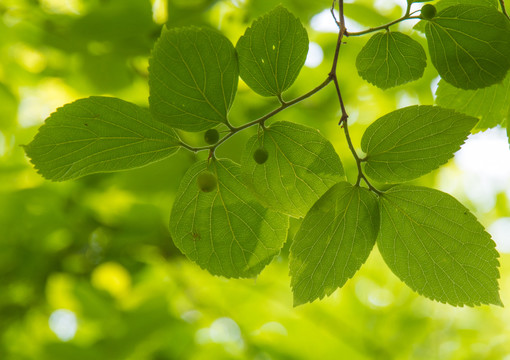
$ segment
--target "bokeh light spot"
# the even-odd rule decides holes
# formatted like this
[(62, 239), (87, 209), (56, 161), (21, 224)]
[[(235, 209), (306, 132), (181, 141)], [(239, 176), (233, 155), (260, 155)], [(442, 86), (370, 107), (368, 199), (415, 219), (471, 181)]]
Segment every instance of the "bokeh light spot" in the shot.
[(113, 262), (108, 262), (102, 264), (96, 268), (92, 274), (92, 284), (97, 288), (108, 292), (115, 297), (120, 297), (124, 295), (129, 291), (131, 284), (131, 279), (129, 274), (125, 268), (118, 264)]
[(323, 51), (320, 45), (314, 42), (310, 42), (309, 45), (309, 49), (305, 63), (305, 67), (306, 66), (310, 68), (315, 68), (319, 66), (322, 62), (323, 60)]
[[(312, 29), (318, 32), (327, 33), (338, 33), (339, 28), (332, 16), (330, 9), (326, 9), (313, 16), (310, 22)], [(345, 21), (347, 29), (351, 32), (356, 32), (360, 31), (364, 29), (359, 23), (345, 16)], [(336, 20), (340, 18), (337, 11), (335, 11)]]
[(464, 190), (467, 196), (479, 209), (482, 212), (490, 211), (495, 206), (496, 195), (501, 192), (505, 192), (510, 193), (510, 167), (500, 165), (510, 163), (510, 152), (506, 132), (504, 129), (498, 127), (486, 130), (486, 131), (470, 135), (465, 143), (455, 156), (455, 163), (462, 173), (462, 181)]
[(78, 328), (78, 323), (76, 315), (72, 311), (65, 309), (58, 309), (51, 314), (49, 318), (49, 325), (50, 329), (54, 332), (59, 339), (63, 341), (68, 341), (74, 338), (75, 335)]
[(211, 324), (210, 329), (210, 337), (213, 342), (218, 343), (235, 342), (241, 338), (241, 332), (239, 327), (235, 321), (230, 318), (226, 317), (222, 317), (217, 319)]
[(264, 323), (257, 332), (258, 333), (266, 333), (277, 334), (287, 336), (288, 332), (286, 328), (280, 323), (275, 321)]
[(488, 231), (492, 236), (493, 239), (496, 244), (496, 248), (499, 252), (506, 253), (510, 253), (510, 217), (507, 217), (498, 219), (489, 226)]

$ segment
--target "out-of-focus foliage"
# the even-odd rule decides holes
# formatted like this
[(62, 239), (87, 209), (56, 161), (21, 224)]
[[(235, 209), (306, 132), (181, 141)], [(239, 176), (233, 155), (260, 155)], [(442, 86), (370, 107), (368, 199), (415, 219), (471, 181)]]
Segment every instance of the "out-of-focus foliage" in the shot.
[[(183, 258), (168, 236), (168, 219), (178, 185), (187, 168), (198, 159), (186, 152), (138, 170), (113, 174), (91, 175), (80, 180), (57, 184), (42, 179), (31, 167), (20, 146), (29, 143), (43, 119), (63, 104), (89, 95), (113, 95), (147, 107), (147, 67), (151, 49), (165, 21), (170, 27), (194, 24), (220, 28), (234, 44), (252, 20), (281, 3), (308, 25), (309, 40), (321, 46), (325, 60), (315, 68), (305, 68), (284, 97), (290, 99), (318, 85), (328, 72), (337, 35), (315, 31), (309, 26), (315, 14), (331, 7), (330, 1), (252, 0), (241, 1), (187, 0), (69, 0), (2, 0), (0, 8), (0, 359), (311, 359), (506, 359), (510, 353), (510, 311), (500, 307), (454, 308), (417, 296), (389, 272), (377, 252), (373, 252), (361, 270), (338, 292), (325, 300), (293, 309), (288, 270), (288, 248), (255, 280), (227, 280), (215, 277)], [(340, 82), (352, 124), (350, 128), (354, 143), (359, 145), (362, 132), (374, 120), (402, 105), (433, 104), (431, 82), (438, 74), (428, 65), (423, 78), (413, 83), (383, 91), (365, 82), (358, 76), (354, 59), (366, 42), (365, 38), (347, 38), (339, 63)], [(349, 177), (356, 173), (352, 160), (337, 124), (339, 115), (333, 87), (274, 117), (316, 127), (334, 144)], [(390, 2), (383, 8), (376, 8), (371, 0), (361, 0), (345, 6), (349, 18), (365, 26), (378, 26), (399, 16), (402, 9)], [(276, 106), (251, 91), (241, 82), (230, 116), (237, 126), (264, 114)], [(485, 225), (509, 215), (508, 200), (503, 192), (492, 210), (483, 212), (467, 202)], [(242, 146), (254, 132), (246, 131), (235, 136), (217, 152), (239, 163)], [(510, 301), (510, 257), (502, 253), (500, 286), (503, 304)], [(414, 184), (434, 186), (437, 172), (416, 180)], [(187, 142), (201, 142), (201, 134), (187, 136)], [(291, 239), (300, 223), (293, 219), (290, 230)], [(453, 165), (450, 174), (458, 174)]]

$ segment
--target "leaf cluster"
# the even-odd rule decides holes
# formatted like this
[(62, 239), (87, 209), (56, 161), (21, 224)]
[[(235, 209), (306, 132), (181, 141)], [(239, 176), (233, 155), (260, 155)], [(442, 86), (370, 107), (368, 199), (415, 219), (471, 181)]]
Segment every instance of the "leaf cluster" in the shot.
[[(400, 108), (376, 120), (366, 130), (360, 143), (365, 156), (359, 157), (349, 136), (348, 119), (336, 72), (340, 48), (345, 37), (373, 34), (356, 58), (359, 76), (382, 90), (420, 79), (428, 62), (425, 49), (409, 35), (389, 29), (393, 25), (412, 18), (410, 0), (405, 16), (390, 23), (356, 33), (346, 31), (343, 2), (339, 3), (338, 39), (330, 73), (322, 83), (291, 102), (283, 100), (283, 93), (292, 86), (305, 62), (309, 44), (307, 32), (299, 19), (281, 6), (256, 19), (234, 46), (221, 32), (208, 28), (187, 27), (164, 29), (153, 50), (149, 70), (149, 111), (117, 98), (99, 97), (78, 100), (52, 113), (25, 151), (43, 177), (56, 181), (68, 180), (94, 173), (136, 168), (167, 157), (181, 148), (194, 152), (208, 151), (209, 159), (196, 162), (183, 177), (171, 212), (170, 233), (176, 246), (191, 260), (214, 275), (232, 278), (255, 277), (280, 252), (288, 237), (289, 217), (304, 218), (290, 248), (290, 273), (295, 305), (323, 298), (345, 284), (365, 262), (375, 244), (391, 270), (412, 289), (432, 299), (455, 305), (501, 304), (498, 292), (498, 256), (493, 241), (475, 217), (453, 197), (437, 190), (404, 184), (436, 169), (450, 160), (476, 125), (481, 129), (500, 124), (508, 113), (508, 70), (510, 66), (510, 20), (491, 5), (442, 0), (434, 7), (425, 4), (421, 15), (430, 58), (442, 79), (438, 88), (438, 106), (423, 105)], [(359, 171), (356, 184), (346, 182), (343, 165), (331, 142), (314, 128), (286, 121), (265, 124), (273, 116), (319, 92), (333, 82), (342, 114), (340, 122)], [(258, 95), (276, 98), (281, 105), (262, 117), (236, 127), (229, 121), (229, 111), (235, 99), (239, 77)], [(257, 126), (257, 134), (247, 141), (239, 164), (215, 156), (216, 149), (238, 132)], [(204, 146), (194, 147), (181, 140), (180, 132), (204, 132)], [(492, 99), (497, 106), (486, 108), (482, 99)]]

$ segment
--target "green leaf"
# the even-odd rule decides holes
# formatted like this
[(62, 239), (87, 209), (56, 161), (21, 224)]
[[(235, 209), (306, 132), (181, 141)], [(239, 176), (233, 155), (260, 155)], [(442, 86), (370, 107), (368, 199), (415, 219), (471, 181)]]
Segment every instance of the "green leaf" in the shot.
[(457, 5), (470, 5), (485, 6), (492, 7), (496, 9), (498, 8), (498, 0), (439, 0), (435, 5), (437, 10), (440, 11), (449, 7), (451, 7)]
[(400, 85), (420, 78), (423, 74), (426, 64), (426, 55), (424, 49), (419, 43), (408, 36), (399, 32), (384, 31), (373, 35), (357, 56), (356, 63), (359, 75), (368, 82), (381, 88), (385, 89)]
[(497, 126), (498, 124), (503, 125), (507, 120), (510, 109), (510, 74), (508, 74), (502, 83), (496, 84), (482, 89), (472, 90), (467, 90), (459, 89), (449, 84), (443, 80), (440, 81), (436, 92), (436, 103), (441, 106), (452, 109), (467, 114), (478, 117), (480, 120), (475, 129), (480, 130), (485, 130)]
[[(441, 0), (434, 4), (437, 10), (440, 11), (448, 7), (461, 4), (468, 5), (488, 6), (491, 7), (498, 8), (498, 0)], [(425, 29), (427, 21), (425, 20), (421, 20), (412, 28), (425, 34)]]
[(467, 305), (494, 304), (501, 305), (498, 290), (499, 267), (498, 255), (491, 237), (471, 213), (452, 196), (433, 189), (411, 186), (395, 186), (380, 197), (380, 227), (377, 245), (386, 263), (397, 276), (415, 291), (432, 299), (458, 306)]
[(295, 306), (328, 296), (338, 288), (344, 285), (355, 273), (367, 259), (376, 241), (379, 224), (378, 204), (376, 195), (367, 190), (350, 184), (346, 182), (340, 182), (328, 190), (313, 206), (304, 219), (293, 241), (290, 251), (290, 265), (291, 285), (293, 289)]
[(361, 145), (363, 151), (367, 154), (365, 158), (365, 171), (368, 176), (375, 180), (382, 182), (395, 182), (413, 180), (437, 168), (448, 161), (464, 142), (471, 130), (478, 120), (476, 118), (438, 107), (428, 106), (410, 106), (392, 112), (381, 117), (368, 127), (362, 138)]
[(254, 21), (252, 25), (239, 40), (236, 47), (239, 57), (240, 75), (249, 87), (262, 96), (279, 96), (293, 84), (305, 62), (308, 50), (308, 35), (301, 22), (282, 6), (278, 6), (270, 12)]
[(149, 101), (151, 111), (155, 118), (179, 129), (196, 132), (205, 130), (227, 122), (227, 114), (236, 94), (239, 74), (237, 58), (234, 47), (228, 39), (221, 34), (211, 29), (201, 29), (193, 27), (165, 30), (156, 43), (150, 60), (149, 77), (150, 96)]
[(439, 74), (443, 79), (456, 87), (466, 89), (476, 89), (492, 85), (502, 81), (510, 67), (510, 21), (501, 13), (492, 7), (468, 5), (456, 5), (442, 10), (431, 20), (427, 22), (425, 30), (431, 59)]
[(109, 172), (140, 167), (167, 157), (177, 151), (180, 142), (174, 130), (164, 124), (152, 119), (150, 112), (135, 105), (116, 98), (102, 97), (92, 97), (81, 99), (60, 108), (48, 118), (31, 143), (25, 147), (26, 152), (37, 169), (45, 178), (56, 181), (68, 180), (99, 172)]
[[(288, 217), (263, 207), (240, 181), (240, 166), (227, 159), (218, 160), (212, 159), (209, 165), (207, 161), (198, 162), (188, 170), (181, 183), (172, 209), (170, 221), (170, 232), (175, 244), (187, 257), (212, 274), (237, 278), (255, 276), (278, 254), (286, 239), (288, 224)], [(200, 190), (197, 182), (199, 175), (207, 170), (217, 177), (217, 188), (205, 192)]]
[[(265, 130), (249, 139), (244, 151), (241, 163), (242, 179), (248, 187), (264, 205), (295, 217), (300, 217), (304, 216), (321, 195), (336, 183), (344, 179), (344, 172), (341, 162), (332, 145), (315, 129), (289, 122), (276, 122)], [(266, 149), (268, 157), (266, 161), (260, 164), (254, 159), (253, 155), (258, 148)]]

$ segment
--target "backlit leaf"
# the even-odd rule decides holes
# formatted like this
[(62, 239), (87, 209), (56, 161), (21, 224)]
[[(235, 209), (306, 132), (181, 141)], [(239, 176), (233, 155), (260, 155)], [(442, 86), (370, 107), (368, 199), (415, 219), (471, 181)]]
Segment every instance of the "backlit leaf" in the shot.
[(415, 291), (432, 299), (457, 306), (467, 305), (494, 304), (501, 305), (498, 290), (499, 267), (498, 255), (491, 237), (471, 213), (452, 196), (433, 189), (411, 186), (395, 186), (380, 197), (380, 228), (377, 240), (378, 247), (386, 263), (397, 276)]
[(475, 129), (479, 130), (483, 130), (497, 126), (499, 124), (503, 125), (507, 121), (507, 117), (510, 110), (510, 74), (507, 75), (503, 82), (482, 89), (472, 90), (465, 90), (454, 87), (443, 80), (440, 81), (436, 92), (436, 103), (440, 106), (453, 109), (462, 113), (478, 117), (480, 120)]
[(464, 142), (471, 130), (478, 120), (473, 117), (458, 113), (453, 110), (430, 106), (410, 106), (392, 112), (381, 117), (368, 127), (362, 138), (361, 145), (363, 151), (367, 154), (365, 158), (365, 171), (368, 176), (375, 180), (382, 182), (389, 182), (408, 181), (423, 175), (437, 168), (448, 161)]
[(291, 285), (293, 289), (295, 306), (328, 296), (355, 274), (368, 257), (375, 243), (379, 225), (379, 218), (377, 197), (366, 189), (354, 186), (346, 182), (340, 182), (327, 191), (313, 206), (304, 219), (294, 239), (291, 247), (290, 264)]
[(434, 4), (437, 10), (440, 11), (448, 7), (454, 6), (457, 5), (470, 5), (487, 6), (492, 7), (496, 9), (498, 8), (498, 0), (441, 0)]
[(73, 179), (94, 173), (116, 171), (140, 167), (172, 155), (179, 147), (179, 140), (174, 130), (166, 125), (154, 120), (148, 111), (128, 102), (116, 98), (102, 97), (92, 97), (78, 100), (59, 109), (48, 118), (33, 140), (25, 149), (35, 167), (45, 178), (56, 181)]
[(150, 96), (149, 101), (151, 111), (155, 118), (179, 129), (198, 132), (227, 122), (227, 114), (236, 94), (239, 74), (236, 52), (230, 41), (220, 33), (210, 29), (201, 29), (193, 27), (165, 30), (156, 43), (150, 61), (149, 78)]
[(236, 47), (239, 58), (240, 74), (242, 78), (254, 91), (263, 96), (278, 96), (291, 86), (297, 77), (306, 59), (309, 44), (307, 33), (300, 21), (282, 6), (278, 6), (272, 11), (257, 19), (239, 40)]
[[(289, 122), (277, 122), (251, 138), (246, 145), (241, 162), (242, 179), (262, 203), (274, 209), (295, 217), (303, 217), (320, 196), (334, 184), (344, 179), (344, 172), (341, 162), (332, 145), (315, 129), (305, 126)], [(266, 149), (268, 156), (266, 161), (262, 164), (257, 163), (253, 157), (254, 152), (260, 148)]]
[(510, 21), (500, 12), (490, 6), (456, 5), (442, 10), (432, 19), (427, 22), (425, 30), (431, 59), (439, 74), (443, 79), (456, 87), (466, 89), (474, 89), (486, 87), (502, 81), (510, 67)]
[[(188, 170), (182, 181), (173, 206), (170, 221), (170, 232), (176, 246), (190, 259), (214, 275), (238, 278), (255, 276), (278, 254), (285, 241), (287, 235), (288, 217), (270, 210), (261, 205), (240, 181), (240, 166), (227, 159), (218, 160), (212, 159), (209, 165), (206, 161), (198, 162)], [(218, 179), (215, 188), (206, 192), (200, 190), (197, 182), (200, 174), (208, 170)]]
[(423, 74), (426, 64), (426, 55), (422, 46), (416, 41), (407, 35), (397, 32), (384, 31), (373, 35), (357, 56), (356, 63), (359, 75), (364, 79), (380, 88), (385, 89), (403, 84), (420, 78)]
[[(461, 4), (470, 5), (487, 6), (491, 7), (498, 8), (498, 0), (441, 0), (434, 4), (438, 12), (448, 7)], [(421, 20), (412, 28), (419, 31), (425, 34), (425, 29), (427, 21), (425, 20)]]

